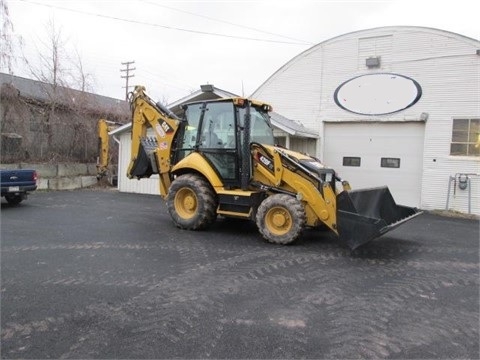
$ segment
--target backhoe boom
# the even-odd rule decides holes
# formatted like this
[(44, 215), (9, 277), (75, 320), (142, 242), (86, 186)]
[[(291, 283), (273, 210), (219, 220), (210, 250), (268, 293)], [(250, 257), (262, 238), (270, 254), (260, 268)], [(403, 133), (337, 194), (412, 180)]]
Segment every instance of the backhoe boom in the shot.
[[(132, 129), (131, 158), (127, 173), (128, 178), (135, 178), (139, 179), (149, 177), (153, 174), (159, 174), (160, 180), (160, 194), (165, 197), (171, 184), (170, 172), (171, 168), (171, 155), (175, 137), (180, 125), (180, 119), (162, 106), (154, 103), (151, 99), (145, 92), (145, 88), (137, 85), (131, 95), (130, 100), (132, 111)], [(150, 127), (153, 132), (153, 137), (147, 137), (147, 131)]]

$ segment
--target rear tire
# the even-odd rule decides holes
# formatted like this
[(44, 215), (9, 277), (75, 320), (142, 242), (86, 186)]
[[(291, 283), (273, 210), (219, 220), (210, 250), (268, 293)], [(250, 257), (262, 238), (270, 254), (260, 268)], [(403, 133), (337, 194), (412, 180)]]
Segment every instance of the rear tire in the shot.
[(259, 206), (256, 217), (256, 223), (259, 231), (266, 240), (272, 243), (285, 245), (291, 243), (297, 239), (305, 227), (306, 217), (304, 207), (301, 202), (292, 196), (284, 194), (274, 194), (265, 199)]
[(7, 202), (11, 205), (16, 205), (20, 204), (23, 200), (25, 198), (21, 195), (6, 195), (5, 198)]
[(167, 197), (167, 209), (176, 226), (182, 229), (193, 230), (199, 230), (204, 229), (211, 225), (216, 219), (217, 215), (216, 211), (217, 207), (217, 202), (215, 192), (207, 181), (203, 178), (194, 174), (186, 174), (178, 177), (171, 184)]

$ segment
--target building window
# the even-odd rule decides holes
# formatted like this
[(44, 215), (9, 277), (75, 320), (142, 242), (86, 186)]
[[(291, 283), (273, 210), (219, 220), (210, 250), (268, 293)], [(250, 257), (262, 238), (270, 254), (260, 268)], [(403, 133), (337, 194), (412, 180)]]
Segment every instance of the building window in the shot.
[(453, 122), (450, 155), (459, 156), (480, 156), (480, 119), (454, 119)]
[(381, 161), (381, 167), (390, 168), (400, 168), (400, 158), (383, 158), (382, 156)]
[(343, 157), (343, 166), (349, 166), (356, 167), (360, 167), (361, 163), (361, 158), (359, 157)]

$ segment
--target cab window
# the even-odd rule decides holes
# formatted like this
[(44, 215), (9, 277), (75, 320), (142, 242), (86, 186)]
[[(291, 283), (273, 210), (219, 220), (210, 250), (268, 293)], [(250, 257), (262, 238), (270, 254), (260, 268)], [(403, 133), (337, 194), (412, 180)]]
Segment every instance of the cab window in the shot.
[(234, 107), (232, 102), (219, 102), (215, 103), (207, 103), (206, 106), (202, 124), (200, 143), (200, 148), (235, 148), (235, 126)]
[[(274, 145), (274, 141), (273, 130), (270, 125), (269, 120), (268, 114), (266, 112), (257, 110), (255, 107), (251, 107), (250, 110), (251, 125), (250, 126), (250, 142), (256, 142), (261, 144), (270, 145)], [(246, 113), (246, 109), (241, 108), (239, 112), (240, 118), (243, 122), (244, 117)]]
[(188, 120), (188, 123), (185, 129), (184, 133), (183, 142), (181, 148), (186, 149), (193, 149), (196, 144), (197, 138), (198, 129), (200, 121), (202, 106), (201, 104), (196, 104), (187, 107), (185, 115)]

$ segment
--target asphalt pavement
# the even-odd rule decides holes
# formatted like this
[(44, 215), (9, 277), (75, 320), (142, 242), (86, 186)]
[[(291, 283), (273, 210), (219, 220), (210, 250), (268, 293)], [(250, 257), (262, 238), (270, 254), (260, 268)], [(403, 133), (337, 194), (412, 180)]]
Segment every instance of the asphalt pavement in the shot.
[(254, 224), (247, 221), (220, 219), (207, 231), (192, 232), (177, 229), (172, 223), (160, 196), (119, 193), (108, 188), (74, 191), (36, 192), (17, 207), (10, 206), (2, 200), (1, 209), (1, 358), (163, 359), (167, 358), (258, 359), (479, 359), (479, 220), (423, 214), (378, 239), (351, 251), (328, 230), (307, 230), (297, 242), (286, 247), (264, 242)]

